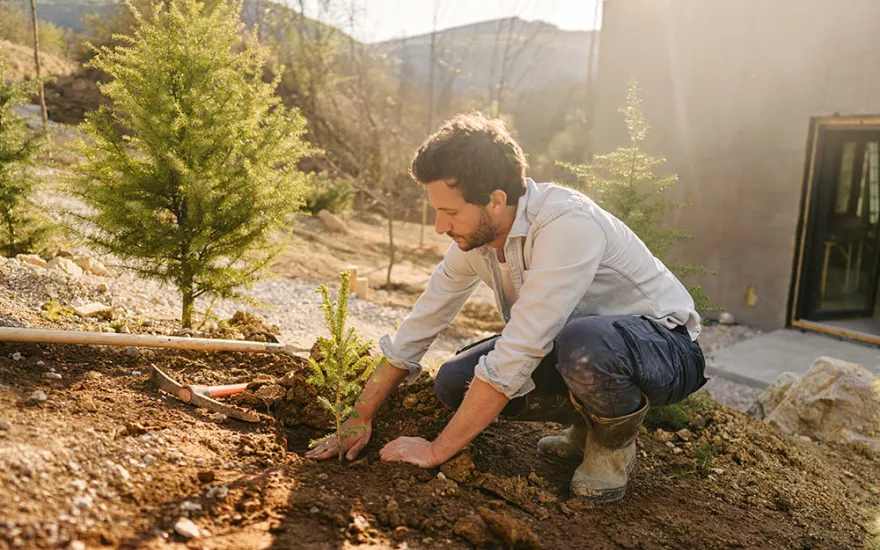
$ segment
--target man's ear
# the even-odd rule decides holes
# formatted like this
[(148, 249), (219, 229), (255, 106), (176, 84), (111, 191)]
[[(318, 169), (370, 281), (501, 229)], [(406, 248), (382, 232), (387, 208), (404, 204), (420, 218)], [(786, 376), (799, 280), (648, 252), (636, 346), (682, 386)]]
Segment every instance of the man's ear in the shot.
[(488, 206), (491, 211), (495, 214), (499, 214), (506, 207), (507, 203), (507, 195), (505, 191), (499, 189), (495, 189), (490, 195), (490, 202)]

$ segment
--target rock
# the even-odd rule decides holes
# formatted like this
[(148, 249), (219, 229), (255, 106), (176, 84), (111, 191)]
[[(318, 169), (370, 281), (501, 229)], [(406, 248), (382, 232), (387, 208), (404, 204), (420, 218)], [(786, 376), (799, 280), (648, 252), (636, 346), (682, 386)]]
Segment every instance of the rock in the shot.
[(73, 505), (77, 508), (82, 510), (86, 510), (92, 508), (93, 504), (93, 498), (87, 494), (82, 495), (78, 495), (73, 498)]
[(85, 318), (103, 318), (108, 320), (112, 318), (112, 308), (98, 302), (93, 302), (82, 306), (74, 307), (74, 313), (79, 316)]
[(175, 523), (173, 527), (174, 531), (181, 536), (187, 539), (198, 538), (203, 534), (200, 529), (191, 519), (184, 517), (180, 517)]
[(330, 230), (344, 233), (348, 233), (348, 225), (340, 218), (327, 210), (322, 210), (318, 213), (318, 217), (325, 225)]
[(404, 538), (409, 534), (409, 529), (405, 526), (399, 526), (394, 529), (393, 534), (394, 538), (399, 540)]
[(62, 379), (62, 375), (58, 373), (52, 372), (47, 372), (42, 375), (44, 378), (51, 379), (59, 380)]
[(735, 324), (735, 319), (733, 314), (729, 312), (723, 312), (719, 314), (718, 322), (722, 325), (729, 326)]
[(676, 436), (683, 441), (689, 441), (689, 440), (692, 436), (691, 432), (686, 429), (682, 429), (675, 432)]
[(663, 443), (667, 443), (672, 441), (675, 437), (673, 433), (665, 431), (661, 428), (658, 428), (653, 435), (654, 440)]
[(682, 453), (682, 449), (678, 447), (674, 447), (672, 450), (673, 454), (676, 455)]
[(189, 513), (192, 512), (197, 512), (202, 510), (202, 504), (196, 503), (189, 501), (184, 501), (181, 505), (181, 509), (185, 512)]
[(801, 380), (801, 376), (792, 372), (784, 372), (769, 386), (762, 391), (758, 396), (756, 401), (748, 412), (753, 416), (763, 419), (775, 410), (780, 403), (786, 398), (793, 387)]
[(317, 514), (321, 511), (320, 510), (317, 506), (314, 506), (310, 508), (309, 512), (312, 514)]
[(20, 361), (22, 358), (22, 354), (18, 352), (14, 352), (11, 357), (15, 361)]
[(30, 404), (37, 404), (45, 402), (48, 398), (46, 394), (43, 390), (36, 390), (27, 398), (26, 402)]
[(108, 460), (107, 463), (108, 468), (120, 479), (123, 481), (127, 481), (130, 480), (130, 473), (121, 465)]
[(39, 256), (32, 254), (20, 254), (15, 257), (20, 261), (43, 268), (48, 268), (48, 263)]
[(12, 426), (12, 422), (8, 420), (4, 419), (0, 419), (0, 430), (5, 431), (10, 430)]
[(403, 398), (403, 404), (404, 408), (410, 410), (414, 408), (418, 404), (419, 400), (418, 396), (414, 394), (410, 394)]
[(72, 540), (67, 547), (68, 550), (86, 550), (87, 548), (86, 544), (82, 541), (76, 540)]
[(141, 352), (140, 352), (139, 348), (133, 346), (129, 346), (124, 348), (124, 354), (129, 357), (137, 357), (139, 356)]
[(110, 272), (106, 268), (100, 261), (90, 257), (84, 257), (76, 260), (75, 264), (82, 269), (98, 276), (109, 276)]
[(441, 471), (442, 472), (438, 472), (437, 477), (437, 478), (441, 480), (445, 480), (448, 479), (446, 475)]
[(45, 365), (45, 362), (41, 360), (35, 363), (36, 366), (40, 367)]
[(214, 481), (215, 477), (215, 473), (211, 470), (206, 470), (202, 471), (199, 471), (197, 475), (200, 482), (205, 483), (210, 483)]
[(861, 443), (880, 453), (880, 379), (859, 365), (828, 357), (821, 357), (816, 359), (808, 372), (800, 379), (788, 386), (784, 383), (779, 384), (781, 396), (773, 395), (766, 396), (768, 405), (778, 401), (777, 407), (767, 411), (766, 422), (777, 427), (786, 435), (798, 434), (822, 441), (833, 441), (845, 443)]
[(139, 376), (143, 374), (142, 371), (138, 370), (134, 370), (131, 372), (132, 376)]
[(796, 438), (797, 439), (804, 442), (809, 443), (813, 442), (812, 441), (812, 440), (809, 436), (801, 435), (797, 435)]
[(370, 527), (369, 523), (364, 516), (359, 514), (352, 515), (352, 519), (350, 528), (353, 532), (358, 533), (367, 531)]
[(95, 291), (99, 293), (105, 293), (109, 291), (109, 286), (105, 283), (100, 283), (95, 286)]
[(206, 498), (211, 499), (224, 500), (228, 495), (228, 486), (217, 486), (215, 487), (210, 487), (206, 493)]
[(48, 267), (56, 269), (72, 277), (77, 278), (81, 277), (83, 274), (83, 269), (71, 260), (63, 257), (55, 257), (47, 263)]

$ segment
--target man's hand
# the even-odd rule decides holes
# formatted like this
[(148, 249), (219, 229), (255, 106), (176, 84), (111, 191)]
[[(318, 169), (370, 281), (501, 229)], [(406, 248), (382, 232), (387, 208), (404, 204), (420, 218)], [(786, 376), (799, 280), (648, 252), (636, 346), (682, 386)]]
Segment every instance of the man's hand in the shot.
[(429, 442), (421, 438), (401, 437), (388, 444), (379, 452), (383, 461), (403, 461), (425, 468), (430, 468), (441, 464), (452, 457), (466, 446), (496, 418), (509, 401), (507, 397), (482, 380), (474, 377), (460, 407), (450, 422), (434, 442)]
[(416, 437), (400, 437), (389, 443), (380, 450), (380, 457), (382, 461), (393, 461), (406, 462), (424, 468), (431, 468), (439, 465), (442, 461), (435, 456), (432, 449), (432, 444), (428, 441), (422, 438)]
[[(348, 460), (354, 460), (362, 449), (366, 446), (370, 439), (371, 435), (371, 420), (363, 421), (357, 418), (351, 417), (343, 425), (343, 430), (351, 434), (342, 440), (342, 452), (345, 453)], [(333, 435), (313, 449), (312, 449), (305, 454), (305, 458), (320, 461), (337, 456), (339, 446), (337, 437)]]

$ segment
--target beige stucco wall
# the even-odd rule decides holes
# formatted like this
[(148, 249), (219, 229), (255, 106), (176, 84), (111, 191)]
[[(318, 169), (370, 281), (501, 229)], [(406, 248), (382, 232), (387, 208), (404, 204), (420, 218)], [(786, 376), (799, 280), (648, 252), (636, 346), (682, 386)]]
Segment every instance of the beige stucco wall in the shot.
[[(596, 152), (604, 152), (626, 142), (625, 126), (617, 108), (624, 102), (627, 80), (636, 78), (642, 91), (643, 106), (651, 131), (646, 149), (669, 159), (668, 168), (678, 173), (681, 181), (674, 193), (677, 198), (691, 201), (693, 206), (672, 216), (670, 221), (695, 234), (694, 240), (674, 250), (675, 257), (701, 263), (720, 272), (701, 281), (713, 299), (737, 316), (737, 320), (766, 328), (782, 326), (786, 316), (810, 116), (880, 114), (880, 0), (606, 0), (604, 5), (593, 137)], [(750, 283), (755, 285), (759, 299), (754, 309), (744, 304), (745, 291)]]

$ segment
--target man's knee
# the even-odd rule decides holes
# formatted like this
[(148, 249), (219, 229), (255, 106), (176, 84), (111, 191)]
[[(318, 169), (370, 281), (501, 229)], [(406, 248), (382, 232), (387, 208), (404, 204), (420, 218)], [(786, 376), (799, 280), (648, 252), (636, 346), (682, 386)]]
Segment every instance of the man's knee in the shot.
[(452, 359), (441, 366), (435, 378), (435, 392), (440, 401), (448, 407), (454, 410), (458, 408), (463, 400), (468, 385), (473, 375), (473, 372), (466, 372), (456, 360)]
[(610, 318), (597, 316), (577, 319), (571, 321), (565, 325), (556, 338), (557, 369), (565, 377), (570, 377), (577, 371), (600, 369), (604, 371), (609, 369), (616, 362), (616, 354), (613, 345), (617, 332)]

